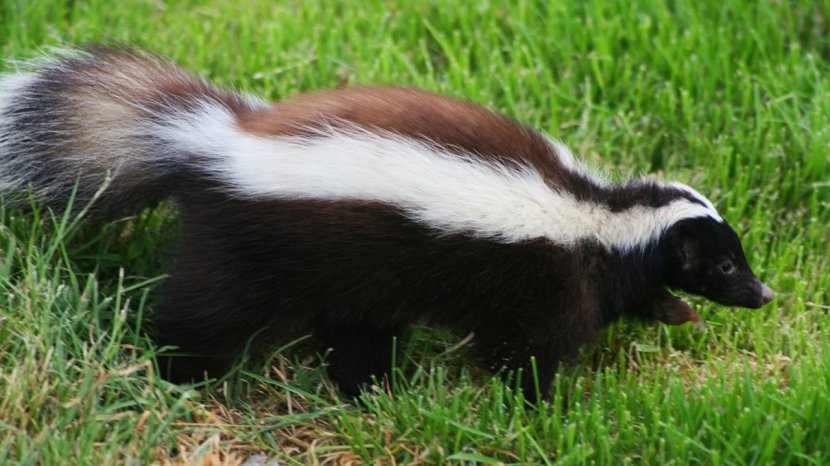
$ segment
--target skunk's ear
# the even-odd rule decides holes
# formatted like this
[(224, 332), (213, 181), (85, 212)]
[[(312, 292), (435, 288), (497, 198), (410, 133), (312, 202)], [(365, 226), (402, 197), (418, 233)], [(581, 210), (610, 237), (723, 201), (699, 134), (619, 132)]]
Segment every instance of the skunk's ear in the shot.
[(676, 263), (680, 269), (686, 270), (691, 268), (693, 264), (697, 262), (697, 240), (692, 231), (691, 226), (682, 221), (667, 230), (663, 243), (663, 249), (670, 261)]

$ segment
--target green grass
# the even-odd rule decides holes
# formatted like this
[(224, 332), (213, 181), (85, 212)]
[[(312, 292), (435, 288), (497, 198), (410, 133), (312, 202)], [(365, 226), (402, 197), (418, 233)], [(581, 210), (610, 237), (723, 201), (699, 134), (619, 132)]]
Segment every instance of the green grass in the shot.
[(511, 388), (474, 367), (454, 345), (462, 338), (420, 329), (409, 348), (392, 395), (379, 391), (358, 408), (338, 398), (316, 358), (288, 350), (208, 386), (174, 386), (160, 380), (152, 370), (153, 347), (138, 330), (139, 318), (152, 307), (152, 284), (162, 276), (162, 250), (175, 239), (175, 212), (167, 206), (101, 227), (42, 211), (35, 218), (0, 208), (0, 464), (129, 464), (162, 463), (235, 464), (259, 452), (283, 463), (490, 464), (830, 464), (830, 298), (830, 86), (830, 1), (697, 0), (693, 2), (642, 0), (471, 2), (349, 0), (328, 2), (103, 0), (4, 0), (0, 5), (0, 54), (5, 58), (28, 58), (48, 47), (114, 40), (153, 49), (222, 84), (276, 99), (310, 89), (369, 82), (414, 85), (478, 101), (534, 125), (569, 143), (591, 163), (605, 165), (620, 174), (651, 172), (687, 182), (714, 199), (724, 216), (740, 231), (754, 270), (780, 294), (760, 311), (728, 309), (693, 299), (708, 325), (705, 329), (624, 322), (610, 329), (575, 362), (559, 371), (550, 403), (528, 408)]

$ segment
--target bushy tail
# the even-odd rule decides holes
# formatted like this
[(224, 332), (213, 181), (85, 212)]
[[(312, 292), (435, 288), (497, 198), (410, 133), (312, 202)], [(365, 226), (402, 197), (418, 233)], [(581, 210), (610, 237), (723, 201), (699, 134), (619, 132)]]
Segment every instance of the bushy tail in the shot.
[(40, 202), (51, 207), (60, 208), (65, 205), (77, 183), (75, 206), (83, 205), (91, 200), (94, 194), (106, 186), (94, 210), (108, 212), (154, 202), (171, 194), (180, 178), (185, 175), (190, 155), (185, 147), (167, 139), (165, 128), (174, 122), (193, 117), (199, 108), (207, 104), (235, 113), (258, 104), (233, 93), (217, 89), (204, 80), (194, 77), (176, 65), (163, 59), (120, 49), (96, 47), (82, 51), (62, 52), (51, 58), (25, 63), (18, 72), (0, 76), (0, 193), (27, 193), (30, 188)]

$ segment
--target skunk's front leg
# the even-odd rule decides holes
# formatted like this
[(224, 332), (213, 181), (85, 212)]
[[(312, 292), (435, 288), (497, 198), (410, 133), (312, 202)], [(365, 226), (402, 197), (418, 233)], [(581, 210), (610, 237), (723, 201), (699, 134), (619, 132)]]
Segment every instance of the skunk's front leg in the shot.
[(532, 403), (549, 396), (549, 389), (558, 366), (561, 357), (565, 356), (558, 348), (556, 343), (547, 338), (540, 338), (532, 332), (528, 332), (515, 325), (502, 325), (497, 328), (477, 329), (473, 340), (476, 353), (490, 371), (510, 381), (515, 381), (517, 377), (521, 377), (519, 386), (524, 394), (525, 399)]
[(641, 306), (639, 314), (645, 317), (649, 317), (670, 325), (679, 325), (687, 322), (691, 322), (695, 324), (702, 324), (699, 314), (690, 307), (687, 303), (662, 288), (657, 294)]

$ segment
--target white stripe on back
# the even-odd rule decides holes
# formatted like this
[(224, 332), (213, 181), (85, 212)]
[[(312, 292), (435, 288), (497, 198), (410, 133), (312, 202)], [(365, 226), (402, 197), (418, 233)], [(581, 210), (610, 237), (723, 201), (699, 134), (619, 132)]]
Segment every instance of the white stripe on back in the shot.
[[(157, 135), (197, 158), (200, 168), (210, 170), (237, 195), (255, 199), (301, 199), (373, 201), (395, 206), (413, 220), (444, 233), (464, 233), (509, 243), (544, 237), (558, 245), (571, 246), (581, 241), (593, 239), (607, 248), (625, 250), (644, 245), (679, 220), (698, 217), (721, 219), (709, 202), (705, 206), (681, 198), (659, 208), (637, 206), (614, 213), (604, 205), (579, 201), (571, 195), (548, 186), (542, 176), (532, 168), (511, 168), (472, 157), (448, 153), (437, 146), (397, 135), (354, 128), (348, 130), (329, 128), (317, 131), (313, 137), (286, 136), (268, 137), (253, 135), (240, 129), (229, 111), (214, 104), (206, 104), (196, 113), (182, 113), (169, 118), (157, 130)], [(565, 167), (575, 167), (576, 163), (567, 151)]]

